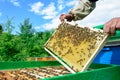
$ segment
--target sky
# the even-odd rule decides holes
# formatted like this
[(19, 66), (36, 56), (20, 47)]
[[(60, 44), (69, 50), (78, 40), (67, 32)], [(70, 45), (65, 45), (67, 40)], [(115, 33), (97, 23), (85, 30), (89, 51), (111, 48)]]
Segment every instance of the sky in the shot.
[[(60, 22), (59, 18), (60, 14), (64, 13), (68, 13), (70, 9), (74, 7), (76, 4), (78, 0), (0, 0), (0, 24), (2, 24), (6, 22), (7, 18), (12, 19), (12, 23), (15, 27), (13, 34), (14, 33), (19, 32), (19, 27), (21, 22), (22, 24), (24, 20), (28, 18), (29, 18), (30, 23), (32, 23), (33, 29), (34, 29), (39, 32), (40, 31), (44, 31), (54, 29), (56, 29), (61, 22)], [(100, 1), (96, 2), (96, 8), (86, 17), (82, 20), (79, 20), (73, 23), (76, 23), (82, 26), (92, 27), (95, 26), (103, 24), (111, 19), (115, 17), (120, 17), (120, 0), (98, 0)]]

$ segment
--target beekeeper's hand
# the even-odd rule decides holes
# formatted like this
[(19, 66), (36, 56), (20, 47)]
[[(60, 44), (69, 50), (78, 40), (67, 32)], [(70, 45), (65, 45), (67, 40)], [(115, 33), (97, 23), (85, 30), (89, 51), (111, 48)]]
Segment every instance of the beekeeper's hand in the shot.
[(70, 22), (71, 21), (73, 20), (74, 16), (71, 14), (61, 14), (60, 17), (61, 22), (64, 22), (65, 20), (65, 19)]
[(120, 17), (116, 17), (118, 18), (114, 18), (107, 22), (105, 24), (103, 28), (104, 32), (109, 33), (111, 35), (115, 35), (115, 32), (118, 28), (120, 31)]

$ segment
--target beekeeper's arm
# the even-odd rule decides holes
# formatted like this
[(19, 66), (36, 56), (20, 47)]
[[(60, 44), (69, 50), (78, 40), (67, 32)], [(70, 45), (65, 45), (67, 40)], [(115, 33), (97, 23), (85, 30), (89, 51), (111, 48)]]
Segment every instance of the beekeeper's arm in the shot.
[(60, 19), (63, 23), (64, 19), (67, 19), (67, 21), (71, 21), (74, 20), (74, 21), (83, 19), (84, 18), (91, 13), (94, 9), (96, 5), (96, 1), (98, 0), (78, 0), (78, 4), (72, 9), (70, 10), (68, 14), (61, 14)]

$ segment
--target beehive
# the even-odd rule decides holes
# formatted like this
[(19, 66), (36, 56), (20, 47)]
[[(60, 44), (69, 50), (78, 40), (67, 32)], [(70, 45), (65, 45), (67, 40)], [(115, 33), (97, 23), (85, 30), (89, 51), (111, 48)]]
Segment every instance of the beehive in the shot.
[(78, 25), (74, 25), (67, 23), (61, 23), (53, 34), (49, 39), (44, 46), (44, 49), (48, 52), (54, 57), (62, 64), (71, 72), (73, 73), (83, 71), (87, 69), (87, 68), (90, 64), (94, 58), (104, 45), (105, 44), (108, 37), (108, 34), (104, 33), (102, 30), (94, 29), (86, 27), (81, 27)]
[(44, 67), (30, 68), (25, 68), (13, 70), (4, 70), (0, 71), (0, 80), (40, 80), (46, 78), (50, 78), (51, 77), (63, 75), (68, 74), (69, 74), (71, 73), (67, 70), (65, 70), (67, 69), (62, 66), (47, 66), (49, 67)]

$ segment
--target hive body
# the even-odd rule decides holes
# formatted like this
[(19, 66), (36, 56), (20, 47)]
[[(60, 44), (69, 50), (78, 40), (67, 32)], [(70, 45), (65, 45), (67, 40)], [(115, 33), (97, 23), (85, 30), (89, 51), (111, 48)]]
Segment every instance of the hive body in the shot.
[(86, 27), (81, 27), (77, 25), (72, 25), (67, 23), (63, 23), (59, 25), (57, 29), (49, 39), (44, 46), (45, 46), (45, 49), (51, 54), (52, 54), (53, 57), (57, 58), (57, 60), (61, 62), (64, 66), (66, 66), (67, 69), (74, 73), (74, 72), (78, 72), (86, 70), (87, 68), (90, 64), (94, 58), (100, 50), (104, 45), (108, 37), (108, 35), (102, 31), (100, 30), (93, 29)]
[(58, 67), (52, 66), (54, 67), (50, 66), (47, 66), (49, 67), (44, 67), (30, 68), (25, 68), (21, 69), (13, 70), (0, 71), (0, 80), (38, 80), (51, 77), (62, 75), (69, 74), (71, 73), (67, 70), (65, 70), (67, 69), (61, 66), (56, 66)]

